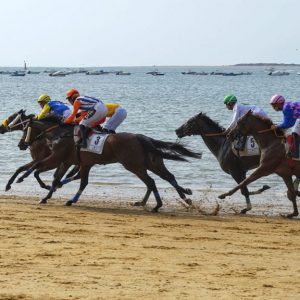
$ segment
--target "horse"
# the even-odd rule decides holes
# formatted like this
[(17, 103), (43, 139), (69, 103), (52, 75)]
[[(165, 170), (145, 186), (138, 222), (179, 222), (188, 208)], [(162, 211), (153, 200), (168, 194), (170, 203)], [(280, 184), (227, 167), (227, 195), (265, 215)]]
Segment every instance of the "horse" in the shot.
[[(80, 188), (74, 197), (65, 204), (69, 206), (77, 202), (88, 183), (89, 172), (92, 166), (96, 164), (100, 165), (105, 164), (120, 163), (128, 170), (136, 175), (147, 186), (147, 190), (143, 200), (134, 204), (136, 206), (145, 206), (152, 191), (157, 203), (152, 211), (157, 212), (162, 205), (162, 202), (154, 180), (148, 175), (147, 170), (154, 173), (170, 183), (176, 190), (180, 197), (188, 203), (190, 200), (185, 197), (192, 194), (192, 190), (183, 188), (178, 184), (174, 175), (165, 167), (163, 159), (179, 161), (186, 161), (185, 157), (200, 159), (202, 154), (191, 151), (179, 143), (166, 142), (154, 139), (140, 134), (126, 133), (126, 132), (108, 135), (101, 155), (85, 151), (80, 151), (75, 147), (73, 135), (70, 135), (70, 125), (55, 124), (46, 120), (43, 122), (32, 120), (23, 134), (22, 143), (30, 144), (38, 138), (43, 136), (54, 144), (53, 151), (51, 156), (52, 162), (60, 163), (68, 161), (74, 164), (80, 164), (80, 172), (76, 175), (59, 183), (57, 178), (53, 181), (52, 188), (46, 198), (41, 201), (41, 203), (46, 203), (49, 195), (53, 192), (57, 184), (63, 184), (81, 178)], [(19, 179), (22, 180), (29, 175), (34, 170), (42, 170), (47, 164), (43, 161), (38, 162)]]
[[(196, 135), (200, 135), (208, 148), (217, 159), (222, 170), (228, 174), (230, 174), (234, 180), (238, 183), (242, 182), (246, 177), (246, 172), (258, 166), (260, 157), (258, 156), (254, 156), (240, 157), (235, 155), (232, 149), (232, 142), (227, 139), (224, 133), (225, 129), (206, 115), (205, 113), (200, 112), (175, 130), (178, 138), (182, 138), (186, 136)], [(245, 197), (247, 207), (241, 210), (240, 214), (244, 214), (252, 209), (250, 198), (249, 195), (259, 194), (271, 187), (265, 185), (257, 191), (249, 192), (247, 186), (244, 186), (241, 190), (242, 195)]]
[[(31, 145), (30, 149), (30, 153), (33, 160), (29, 163), (18, 168), (11, 178), (9, 180), (6, 186), (6, 191), (11, 190), (11, 185), (14, 181), (17, 176), (22, 172), (30, 168), (35, 162), (40, 160), (45, 157), (47, 157), (51, 152), (47, 144), (45, 139), (42, 139)], [(27, 125), (30, 120), (34, 115), (26, 115), (26, 110), (22, 109), (14, 113), (7, 118), (3, 121), (0, 127), (0, 134), (3, 134), (14, 131), (21, 131), (25, 129)], [(40, 178), (38, 173), (34, 173), (34, 175), (39, 184), (41, 188), (45, 189), (50, 190), (50, 186), (46, 185)]]
[(281, 177), (288, 189), (287, 194), (288, 199), (293, 203), (293, 213), (287, 215), (286, 217), (291, 218), (299, 215), (296, 200), (296, 190), (295, 190), (292, 178), (293, 175), (300, 176), (300, 165), (299, 161), (294, 161), (294, 166), (290, 167), (286, 154), (286, 149), (283, 140), (285, 137), (283, 131), (279, 129), (274, 130), (270, 128), (273, 123), (270, 119), (265, 119), (255, 115), (250, 111), (243, 116), (229, 134), (229, 138), (232, 139), (239, 133), (246, 135), (253, 135), (261, 150), (261, 156), (258, 168), (249, 176), (230, 191), (219, 196), (222, 199), (235, 193), (237, 190), (242, 188), (262, 177), (275, 173)]

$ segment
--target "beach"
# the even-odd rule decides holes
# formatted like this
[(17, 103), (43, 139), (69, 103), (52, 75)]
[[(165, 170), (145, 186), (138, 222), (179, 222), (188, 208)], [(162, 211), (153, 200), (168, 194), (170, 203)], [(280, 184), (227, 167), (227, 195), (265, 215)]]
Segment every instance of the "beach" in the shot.
[(0, 299), (144, 299), (298, 299), (300, 292), (300, 263), (299, 259), (300, 247), (300, 219), (290, 220), (277, 216), (252, 215), (246, 216), (220, 212), (217, 216), (208, 216), (183, 210), (180, 206), (155, 214), (143, 209), (110, 199), (106, 202), (96, 201), (82, 201), (78, 205), (70, 207), (63, 206), (64, 201), (60, 199), (43, 206), (38, 204), (37, 198), (32, 197), (2, 196), (0, 200), (1, 213), (0, 224), (1, 249), (0, 256)]

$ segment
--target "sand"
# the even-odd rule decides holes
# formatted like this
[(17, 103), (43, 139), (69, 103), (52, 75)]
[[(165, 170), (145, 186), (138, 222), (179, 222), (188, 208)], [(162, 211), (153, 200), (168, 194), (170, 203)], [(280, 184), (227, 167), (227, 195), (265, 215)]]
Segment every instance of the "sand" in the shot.
[(204, 216), (199, 214), (183, 213), (181, 209), (154, 214), (137, 207), (112, 205), (97, 203), (90, 203), (83, 201), (74, 207), (64, 207), (62, 200), (44, 206), (38, 205), (35, 198), (0, 197), (1, 212), (0, 225), (0, 299), (150, 299), (300, 299), (300, 219), (290, 220), (279, 217), (253, 216), (242, 216), (228, 213), (217, 216)]

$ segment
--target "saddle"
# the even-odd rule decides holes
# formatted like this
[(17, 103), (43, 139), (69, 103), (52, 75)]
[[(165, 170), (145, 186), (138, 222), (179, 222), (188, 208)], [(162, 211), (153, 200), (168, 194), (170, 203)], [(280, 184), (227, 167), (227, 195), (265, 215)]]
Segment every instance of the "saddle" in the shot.
[[(239, 149), (239, 145), (237, 146), (237, 145), (239, 142), (239, 140), (235, 140), (232, 144), (232, 150), (235, 155), (240, 157), (247, 156), (259, 156), (260, 154), (260, 150), (258, 145), (255, 140), (253, 136), (247, 136), (246, 141), (245, 139), (244, 144), (245, 142), (243, 150), (239, 150)], [(237, 149), (236, 148), (238, 148), (238, 151)]]

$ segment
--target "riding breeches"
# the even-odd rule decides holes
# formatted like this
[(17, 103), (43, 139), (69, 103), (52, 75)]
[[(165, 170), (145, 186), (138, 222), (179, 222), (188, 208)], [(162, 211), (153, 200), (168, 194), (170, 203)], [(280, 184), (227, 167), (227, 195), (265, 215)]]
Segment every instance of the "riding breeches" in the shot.
[(89, 110), (88, 110), (86, 115), (81, 121), (79, 124), (87, 127), (91, 127), (93, 123), (94, 123), (105, 117), (106, 117), (108, 110), (106, 106), (101, 102), (100, 102), (96, 104), (93, 109)]
[(300, 134), (300, 119), (297, 119), (293, 127), (292, 132), (294, 132), (298, 134), (299, 136)]
[(105, 124), (104, 127), (105, 129), (110, 130), (116, 131), (116, 129), (124, 120), (127, 116), (127, 112), (124, 108), (120, 107), (116, 109), (114, 113)]

